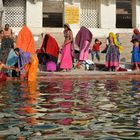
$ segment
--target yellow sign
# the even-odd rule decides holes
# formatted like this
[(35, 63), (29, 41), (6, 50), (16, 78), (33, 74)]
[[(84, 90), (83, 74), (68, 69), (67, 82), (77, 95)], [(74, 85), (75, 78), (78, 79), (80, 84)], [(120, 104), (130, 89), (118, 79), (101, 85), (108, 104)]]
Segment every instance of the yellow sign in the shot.
[(66, 6), (65, 9), (65, 22), (69, 24), (78, 24), (79, 22), (79, 8), (75, 6)]

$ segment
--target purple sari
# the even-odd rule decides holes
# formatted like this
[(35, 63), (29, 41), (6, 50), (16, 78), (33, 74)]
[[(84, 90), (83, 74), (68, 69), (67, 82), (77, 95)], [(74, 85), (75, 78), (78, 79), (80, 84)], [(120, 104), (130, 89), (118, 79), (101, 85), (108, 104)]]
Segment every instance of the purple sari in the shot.
[(20, 53), (19, 51), (20, 55), (18, 59), (18, 68), (19, 68), (21, 72), (22, 72), (26, 71), (24, 70), (24, 66), (30, 62), (30, 53), (26, 52), (23, 52), (20, 48)]

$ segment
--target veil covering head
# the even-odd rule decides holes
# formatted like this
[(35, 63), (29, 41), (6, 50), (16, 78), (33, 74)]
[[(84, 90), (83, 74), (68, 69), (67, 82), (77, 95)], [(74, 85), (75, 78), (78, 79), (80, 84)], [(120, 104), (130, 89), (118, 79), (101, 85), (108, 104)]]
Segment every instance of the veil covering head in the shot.
[(109, 35), (109, 37), (113, 38), (114, 44), (118, 47), (119, 51), (119, 53), (122, 53), (123, 49), (123, 48), (119, 43), (117, 40), (117, 39), (116, 35), (112, 32), (110, 32)]
[(21, 49), (25, 52), (34, 53), (36, 53), (36, 49), (33, 35), (29, 28), (25, 25), (24, 27), (23, 25), (23, 27), (20, 31), (17, 38), (16, 43), (16, 48), (20, 48)]

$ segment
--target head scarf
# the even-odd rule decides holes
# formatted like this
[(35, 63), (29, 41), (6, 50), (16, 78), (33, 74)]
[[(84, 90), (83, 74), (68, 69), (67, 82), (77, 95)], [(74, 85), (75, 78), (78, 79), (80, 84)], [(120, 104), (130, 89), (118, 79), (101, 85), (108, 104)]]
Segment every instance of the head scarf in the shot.
[(64, 28), (65, 26), (71, 31), (70, 25), (66, 23), (65, 25), (64, 23)]
[(136, 28), (133, 30), (133, 33), (137, 35), (140, 34), (139, 30)]
[(89, 41), (91, 44), (92, 36), (92, 32), (91, 34), (90, 30), (87, 29), (87, 28), (83, 26), (79, 29), (81, 30), (77, 33), (75, 41), (75, 44), (81, 48), (83, 47), (85, 41)]
[(54, 39), (51, 35), (47, 34), (46, 34), (44, 38), (43, 43), (40, 50), (41, 50), (42, 53), (43, 51), (43, 47), (44, 49), (46, 54), (48, 54), (58, 59), (59, 51), (59, 47), (55, 39), (55, 37)]
[(24, 52), (35, 53), (36, 51), (34, 39), (32, 34), (28, 27), (26, 25), (24, 26), (23, 27), (20, 31), (18, 35), (18, 37), (16, 41), (16, 47), (22, 49)]
[(120, 54), (121, 52), (122, 54), (123, 48), (117, 40), (117, 39), (116, 35), (112, 32), (110, 32), (109, 35), (109, 37), (113, 38), (114, 44), (118, 47)]
[(134, 29), (133, 32), (135, 34), (133, 34), (131, 42), (133, 43), (133, 39), (134, 41), (135, 39), (139, 41), (140, 43), (140, 33), (138, 29)]

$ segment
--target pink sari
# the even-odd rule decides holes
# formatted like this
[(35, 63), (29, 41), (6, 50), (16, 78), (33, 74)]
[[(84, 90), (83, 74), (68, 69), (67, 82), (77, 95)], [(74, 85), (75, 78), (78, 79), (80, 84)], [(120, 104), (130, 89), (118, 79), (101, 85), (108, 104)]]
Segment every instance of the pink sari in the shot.
[(88, 41), (84, 41), (83, 47), (81, 48), (80, 49), (80, 55), (79, 60), (84, 61), (88, 59), (89, 49), (90, 42)]
[(60, 64), (60, 68), (63, 69), (67, 69), (68, 70), (72, 69), (72, 56), (71, 47), (71, 43), (66, 44), (63, 48), (62, 51), (62, 52)]
[(80, 51), (80, 55), (79, 59), (80, 61), (84, 61), (87, 60), (88, 56), (88, 54), (89, 46), (92, 40), (92, 34), (90, 30), (83, 26), (80, 28), (80, 30), (77, 34), (76, 36), (75, 43), (78, 47), (79, 45)]

